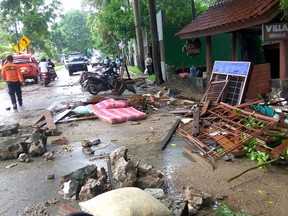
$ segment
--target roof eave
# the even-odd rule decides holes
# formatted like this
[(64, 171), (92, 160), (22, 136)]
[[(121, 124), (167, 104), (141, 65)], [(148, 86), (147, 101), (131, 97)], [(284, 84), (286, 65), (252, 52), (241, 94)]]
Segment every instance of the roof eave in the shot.
[(207, 29), (202, 31), (196, 32), (178, 34), (178, 33), (175, 35), (182, 39), (198, 38), (201, 37), (210, 36), (219, 34), (231, 32), (251, 27), (259, 25), (270, 22), (272, 20), (277, 16), (283, 12), (278, 8), (276, 8), (269, 13), (253, 19), (254, 20), (249, 19), (244, 22), (241, 21), (237, 23), (230, 24), (226, 26), (222, 26), (214, 28)]

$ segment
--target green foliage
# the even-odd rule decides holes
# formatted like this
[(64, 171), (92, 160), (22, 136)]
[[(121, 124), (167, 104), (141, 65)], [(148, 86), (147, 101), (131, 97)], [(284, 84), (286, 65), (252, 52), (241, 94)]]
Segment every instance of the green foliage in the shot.
[(259, 121), (257, 121), (255, 120), (253, 115), (250, 116), (246, 118), (242, 119), (241, 118), (241, 123), (246, 126), (249, 127), (254, 127), (256, 126), (261, 127), (265, 127), (266, 125), (266, 123)]
[(134, 66), (128, 66), (128, 70), (133, 73), (135, 74), (139, 74), (140, 75), (144, 73), (136, 67)]
[(135, 38), (135, 33), (133, 13), (133, 9), (131, 4), (127, 4), (127, 1), (123, 0), (111, 0), (108, 4), (104, 6), (100, 4), (95, 4), (95, 11), (91, 12), (88, 20), (88, 25), (93, 35), (93, 38), (96, 42), (96, 47), (104, 53), (111, 54), (119, 54), (120, 51), (118, 45), (122, 41), (127, 41), (131, 38)]
[(283, 18), (286, 22), (288, 19), (288, 0), (280, 0), (280, 8), (284, 11), (284, 15)]
[(263, 164), (261, 163), (267, 162), (269, 158), (269, 154), (255, 150), (255, 147), (259, 144), (255, 138), (251, 140), (250, 140), (247, 145), (243, 146), (243, 149), (247, 156), (250, 160), (257, 160), (259, 165)]
[(241, 213), (233, 212), (232, 209), (231, 211), (227, 205), (223, 204), (224, 205), (220, 205), (217, 209), (216, 214), (216, 216), (249, 216), (249, 215)]
[[(172, 0), (166, 0), (164, 1), (159, 1), (158, 5), (157, 10), (161, 10), (164, 12), (165, 22), (166, 25), (178, 26), (182, 26), (186, 25), (192, 21), (192, 17), (191, 0), (176, 0), (178, 1)], [(195, 1), (195, 13), (196, 17), (200, 15), (208, 9), (209, 4), (213, 2), (214, 1)]]
[(2, 0), (0, 3), (0, 26), (6, 33), (4, 36), (6, 44), (17, 44), (17, 39), (19, 39), (22, 35), (26, 35), (32, 42), (31, 46), (36, 48), (45, 49), (45, 40), (49, 39), (48, 23), (52, 23), (60, 13), (58, 8), (61, 4), (59, 0), (52, 0), (49, 5), (45, 4), (45, 0)]
[(87, 48), (93, 47), (93, 42), (91, 32), (86, 24), (88, 15), (84, 12), (78, 10), (74, 10), (65, 14), (62, 18), (59, 24), (55, 24), (52, 28), (51, 40), (56, 47), (59, 52), (59, 54), (63, 52), (69, 52), (78, 51), (86, 55)]

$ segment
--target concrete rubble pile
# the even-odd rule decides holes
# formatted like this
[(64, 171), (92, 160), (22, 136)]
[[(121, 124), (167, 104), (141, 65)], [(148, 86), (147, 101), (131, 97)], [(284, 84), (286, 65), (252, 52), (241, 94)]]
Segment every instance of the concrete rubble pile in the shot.
[(23, 162), (29, 162), (30, 160), (26, 158), (29, 157), (42, 156), (46, 151), (47, 137), (42, 134), (44, 133), (38, 132), (32, 132), (28, 130), (28, 134), (24, 134), (19, 132), (20, 126), (19, 124), (14, 124), (12, 125), (6, 125), (0, 126), (0, 160), (16, 159), (21, 156), (19, 160)]
[[(59, 181), (63, 194), (65, 198), (73, 199), (86, 200), (96, 196), (104, 192), (112, 189), (135, 186), (143, 189), (152, 187), (157, 188), (163, 185), (164, 181), (163, 175), (160, 171), (156, 170), (151, 166), (135, 164), (132, 160), (129, 159), (127, 154), (128, 150), (126, 147), (120, 147), (112, 152), (106, 162), (111, 165), (111, 173), (107, 173), (104, 167), (100, 168), (93, 164), (77, 170), (76, 171), (62, 177)], [(109, 180), (109, 176), (112, 175)], [(109, 164), (108, 167), (109, 170)]]

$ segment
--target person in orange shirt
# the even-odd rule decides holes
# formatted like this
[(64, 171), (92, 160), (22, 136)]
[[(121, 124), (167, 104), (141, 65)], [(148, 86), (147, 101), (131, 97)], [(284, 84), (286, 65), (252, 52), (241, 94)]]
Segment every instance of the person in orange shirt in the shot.
[(21, 106), (23, 105), (22, 100), (22, 95), (21, 84), (24, 84), (24, 80), (22, 75), (19, 69), (16, 64), (13, 63), (13, 56), (9, 55), (7, 57), (7, 61), (8, 63), (3, 66), (1, 71), (2, 73), (2, 79), (6, 82), (8, 86), (8, 90), (11, 100), (13, 107), (13, 109), (17, 109), (16, 97), (17, 95), (17, 98), (19, 106)]

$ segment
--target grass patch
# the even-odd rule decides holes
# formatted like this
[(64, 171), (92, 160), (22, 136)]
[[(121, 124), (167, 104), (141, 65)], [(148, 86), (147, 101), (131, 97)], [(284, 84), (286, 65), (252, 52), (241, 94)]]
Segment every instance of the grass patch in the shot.
[(6, 82), (4, 81), (0, 81), (0, 90), (6, 88)]
[(140, 70), (135, 66), (128, 66), (128, 70), (131, 72), (135, 74), (142, 75), (143, 75), (143, 72)]
[[(144, 75), (142, 71), (140, 70), (135, 66), (128, 66), (129, 73), (130, 72), (131, 72), (138, 75)], [(147, 79), (151, 81), (155, 81), (156, 78), (154, 73), (153, 75), (151, 75), (147, 76)]]
[(59, 66), (55, 66), (55, 71), (58, 71), (64, 68), (64, 65), (57, 65)]

